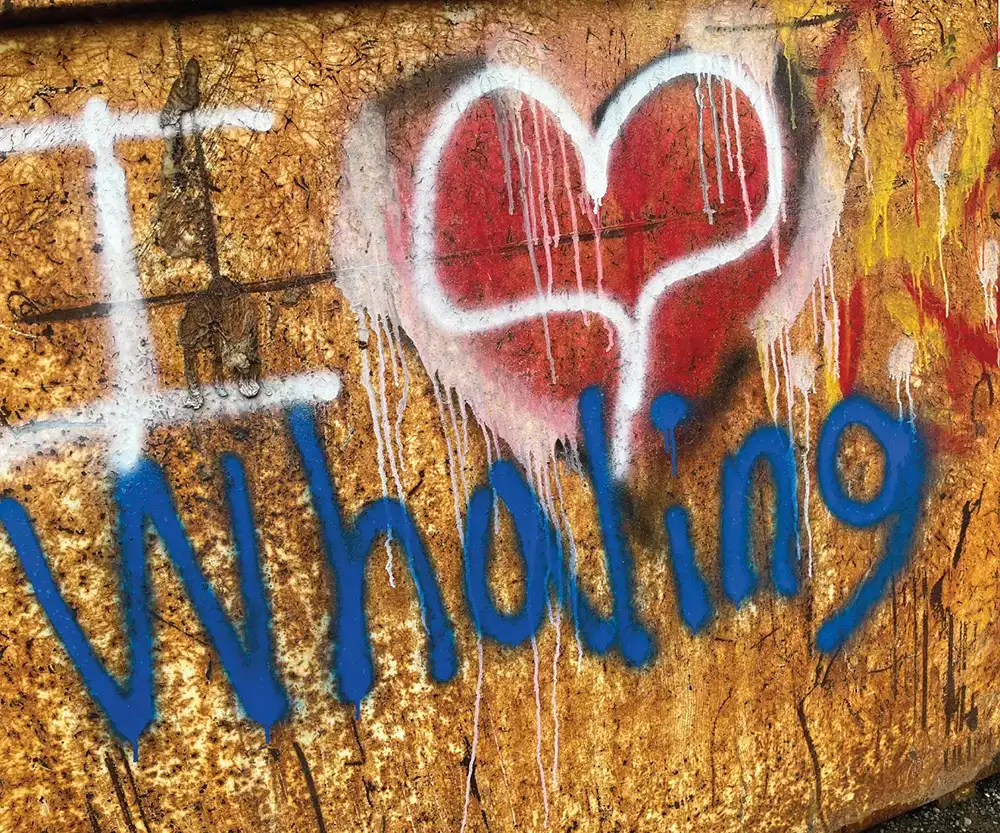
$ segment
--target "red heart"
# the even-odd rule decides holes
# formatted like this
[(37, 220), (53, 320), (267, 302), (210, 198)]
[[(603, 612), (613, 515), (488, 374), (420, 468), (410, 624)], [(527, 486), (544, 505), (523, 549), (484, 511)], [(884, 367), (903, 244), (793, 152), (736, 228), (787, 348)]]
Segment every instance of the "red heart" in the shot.
[[(544, 290), (597, 289), (631, 309), (647, 276), (666, 262), (742, 234), (765, 203), (768, 185), (766, 150), (758, 114), (743, 94), (736, 92), (739, 127), (739, 150), (729, 85), (724, 121), (720, 80), (706, 81), (687, 76), (653, 92), (632, 112), (610, 154), (608, 190), (599, 209), (599, 244), (575, 146), (545, 109), (527, 97), (484, 98), (467, 110), (451, 136), (438, 173), (436, 227), (437, 274), (452, 303), (466, 310), (537, 295), (536, 272)], [(482, 409), (506, 412), (506, 419), (485, 420), (513, 444), (536, 427), (544, 438), (533, 451), (550, 447), (554, 438), (574, 435), (576, 398), (587, 385), (598, 384), (617, 392), (620, 361), (613, 329), (594, 314), (553, 314), (475, 336), (446, 336), (460, 350), (429, 359), (430, 371), (440, 368), (443, 380), (460, 375), (464, 381), (458, 395)], [(768, 239), (739, 260), (676, 285), (661, 295), (655, 317), (645, 400), (665, 390), (698, 397), (709, 389), (724, 355), (749, 336), (745, 323), (777, 278), (776, 258), (788, 244)], [(391, 255), (403, 284), (400, 306), (413, 316), (406, 230), (410, 228), (415, 153), (396, 156), (394, 179), (401, 206), (401, 231), (389, 221)], [(786, 195), (795, 203), (795, 158), (786, 152)], [(502, 402), (476, 403), (478, 379)], [(786, 242), (796, 230), (794, 215), (775, 228)], [(696, 88), (702, 99), (700, 160)], [(703, 171), (713, 220), (704, 211)], [(403, 325), (411, 332), (422, 328), (404, 317)], [(716, 128), (722, 169), (716, 163)], [(420, 137), (413, 137), (412, 152), (420, 149)], [(533, 239), (534, 268), (527, 239)], [(719, 197), (720, 174), (725, 203)], [(462, 367), (451, 366), (457, 354)]]

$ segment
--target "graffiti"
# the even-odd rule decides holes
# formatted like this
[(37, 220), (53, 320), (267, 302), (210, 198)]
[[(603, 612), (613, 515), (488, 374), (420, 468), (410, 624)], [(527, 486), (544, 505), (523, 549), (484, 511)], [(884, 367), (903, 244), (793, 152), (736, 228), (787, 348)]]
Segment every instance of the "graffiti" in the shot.
[[(100, 713), (95, 721), (138, 751), (174, 704), (166, 690), (193, 693), (216, 665), (225, 694), (212, 693), (222, 709), (259, 727), (274, 762), (285, 729), (307, 716), (332, 734), (342, 728), (359, 756), (326, 755), (327, 767), (355, 766), (363, 779), (358, 828), (379, 828), (371, 772), (390, 780), (395, 750), (365, 751), (366, 735), (449, 746), (463, 833), (478, 824), (470, 808), (506, 796), (512, 820), (533, 783), (536, 816), (524, 824), (568, 826), (579, 803), (560, 768), (588, 766), (596, 756), (582, 744), (565, 752), (565, 718), (607, 710), (611, 736), (601, 779), (661, 768), (677, 812), (732, 812), (747, 829), (774, 829), (762, 809), (781, 791), (834, 830), (834, 802), (868, 789), (834, 772), (824, 752), (858, 727), (857, 759), (942, 785), (937, 754), (945, 741), (945, 767), (981, 765), (993, 751), (997, 711), (972, 676), (995, 659), (983, 613), (998, 365), (995, 97), (982, 77), (996, 46), (950, 38), (921, 8), (911, 30), (899, 13), (880, 1), (817, 9), (717, 3), (661, 11), (641, 41), (619, 27), (596, 45), (588, 24), (555, 30), (447, 13), (441, 43), (397, 55), (374, 36), (338, 53), (342, 31), (287, 76), (271, 45), (241, 45), (247, 59), (183, 58), (153, 95), (83, 99), (52, 111), (71, 114), (0, 124), (0, 156), (36, 157), (59, 171), (72, 153), (90, 156), (82, 208), (103, 296), (88, 307), (47, 310), (34, 290), (53, 270), (8, 292), (8, 308), (20, 334), (42, 340), (43, 324), (106, 323), (98, 358), (111, 369), (92, 400), (11, 415), (0, 402), (1, 550)], [(62, 456), (82, 447), (97, 449), (108, 573), (124, 626), (96, 631), (59, 559), (68, 517), (90, 535), (79, 548), (104, 546), (74, 495), (53, 516), (38, 471), (75, 471)], [(662, 762), (644, 749), (629, 720), (697, 725), (698, 742)], [(210, 667), (163, 683), (166, 614)], [(753, 754), (799, 766), (755, 792)], [(185, 430), (239, 422), (218, 448), (186, 443)], [(314, 317), (290, 313), (283, 343), (273, 337), (281, 307), (294, 308), (309, 285)], [(310, 238), (271, 255), (256, 251), (263, 225), (274, 238)], [(248, 424), (270, 411), (279, 428), (247, 443)], [(526, 732), (524, 760), (505, 768), (504, 744)], [(238, 162), (211, 137), (248, 137)], [(293, 742), (321, 820), (305, 747)], [(610, 825), (637, 827), (632, 818), (599, 816)]]
[[(82, 145), (94, 156), (93, 197), (97, 227), (94, 248), (100, 255), (101, 272), (110, 306), (109, 322), (111, 349), (115, 365), (113, 394), (101, 401), (34, 420), (29, 424), (0, 432), (0, 466), (8, 468), (42, 450), (81, 439), (107, 441), (110, 464), (116, 471), (128, 471), (140, 460), (146, 430), (185, 421), (187, 400), (183, 392), (158, 389), (153, 343), (140, 291), (138, 271), (132, 247), (132, 233), (125, 173), (115, 153), (116, 142), (132, 139), (172, 139), (179, 130), (197, 133), (217, 129), (270, 130), (273, 121), (269, 114), (245, 108), (195, 111), (164, 123), (157, 113), (115, 114), (99, 99), (92, 99), (79, 117), (0, 127), (0, 151), (7, 154), (40, 153)], [(217, 394), (202, 410), (202, 418), (244, 414), (297, 401), (327, 402), (337, 398), (340, 382), (336, 374), (321, 371), (300, 376), (274, 380), (267, 396), (257, 400), (228, 395), (245, 389), (246, 382), (219, 386)]]
[[(44, 611), (91, 692), (117, 731), (138, 751), (138, 739), (154, 717), (151, 619), (144, 540), (147, 523), (157, 531), (219, 656), (245, 713), (270, 735), (270, 727), (285, 716), (289, 704), (272, 665), (271, 616), (262, 577), (250, 500), (240, 459), (228, 454), (222, 461), (245, 612), (245, 638), (240, 638), (201, 572), (174, 505), (163, 470), (146, 458), (120, 473), (115, 488), (124, 603), (132, 669), (124, 691), (100, 663), (57, 586), (24, 507), (12, 497), (0, 502), (0, 517)], [(514, 648), (534, 639), (543, 624), (550, 590), (573, 618), (584, 645), (599, 656), (614, 646), (629, 665), (646, 666), (656, 653), (652, 635), (637, 619), (631, 549), (623, 530), (605, 423), (603, 394), (594, 387), (581, 394), (579, 405), (588, 475), (593, 485), (612, 601), (611, 615), (603, 618), (582, 593), (552, 520), (516, 465), (500, 459), (490, 467), (489, 482), (473, 491), (466, 512), (464, 548), (466, 602), (476, 633)], [(333, 665), (340, 697), (357, 708), (373, 687), (374, 669), (366, 611), (365, 563), (381, 536), (397, 541), (407, 556), (428, 641), (428, 676), (446, 683), (457, 671), (454, 629), (420, 533), (404, 503), (387, 497), (368, 504), (352, 522), (346, 525), (312, 412), (301, 404), (289, 412), (288, 421), (320, 523), (324, 550), (336, 584)], [(816, 645), (824, 653), (839, 650), (864, 620), (905, 565), (916, 524), (925, 477), (922, 442), (909, 423), (895, 420), (869, 401), (854, 396), (833, 409), (820, 437), (817, 466), (821, 492), (832, 514), (844, 523), (866, 528), (894, 518), (883, 554), (845, 606), (818, 629)], [(736, 453), (722, 461), (721, 564), (723, 593), (737, 608), (757, 590), (757, 572), (750, 556), (750, 493), (755, 465), (765, 460), (775, 481), (775, 529), (770, 571), (776, 592), (790, 598), (800, 590), (795, 458), (787, 431), (769, 426), (752, 433)], [(674, 505), (664, 513), (680, 611), (685, 624), (696, 634), (707, 625), (713, 611), (709, 591), (693, 556), (687, 511)], [(506, 614), (495, 605), (487, 578), (496, 505), (501, 503), (512, 518), (524, 567), (524, 598), (518, 611)], [(847, 496), (837, 470), (837, 448), (842, 432), (855, 423), (869, 430), (885, 454), (885, 479), (877, 495), (864, 502)], [(671, 449), (673, 432), (687, 413), (683, 400), (668, 392), (654, 400), (652, 417)]]

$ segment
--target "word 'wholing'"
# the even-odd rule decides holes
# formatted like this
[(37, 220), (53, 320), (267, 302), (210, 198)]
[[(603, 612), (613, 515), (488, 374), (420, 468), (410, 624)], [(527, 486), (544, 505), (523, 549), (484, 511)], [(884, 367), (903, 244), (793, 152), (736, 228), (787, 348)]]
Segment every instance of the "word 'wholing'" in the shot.
[[(161, 467), (144, 455), (117, 473), (115, 486), (124, 614), (130, 644), (131, 670), (123, 687), (98, 658), (55, 581), (25, 508), (13, 497), (0, 501), (0, 517), (38, 600), (91, 693), (115, 729), (138, 752), (138, 738), (154, 718), (153, 645), (144, 538), (148, 524), (158, 532), (246, 714), (269, 730), (288, 713), (288, 698), (274, 667), (270, 609), (261, 568), (252, 509), (242, 464), (236, 456), (223, 455), (222, 463), (245, 614), (242, 635), (227, 617), (197, 562)], [(563, 555), (562, 540), (520, 470), (505, 459), (492, 464), (488, 479), (470, 497), (464, 541), (465, 595), (477, 634), (514, 647), (532, 639), (542, 625), (551, 592), (572, 615), (584, 646), (600, 655), (616, 648), (628, 665), (646, 666), (656, 654), (653, 639), (635, 612), (632, 556), (622, 525), (606, 434), (602, 392), (593, 387), (580, 394), (579, 407), (588, 474), (594, 489), (612, 599), (611, 614), (604, 618), (581, 590)], [(288, 411), (289, 428), (302, 463), (336, 587), (333, 662), (340, 698), (358, 706), (373, 686), (374, 670), (366, 614), (365, 563), (379, 537), (388, 535), (405, 549), (427, 636), (429, 675), (438, 682), (450, 681), (458, 669), (454, 632), (433, 567), (411, 515), (402, 501), (385, 497), (368, 504), (352, 523), (345, 522), (311, 408), (300, 403)], [(924, 446), (911, 423), (896, 420), (873, 403), (856, 395), (837, 404), (825, 421), (816, 453), (820, 493), (835, 518), (858, 528), (890, 521), (884, 553), (844, 606), (821, 626), (815, 639), (819, 651), (836, 652), (857, 629), (906, 562), (919, 514), (925, 471)], [(737, 607), (755, 591), (759, 577), (750, 556), (750, 492), (757, 463), (767, 463), (775, 484), (775, 532), (771, 558), (772, 583), (779, 594), (793, 597), (798, 591), (798, 505), (795, 457), (788, 432), (776, 425), (751, 432), (738, 451), (722, 460), (721, 579), (724, 597)], [(694, 634), (706, 627), (714, 612), (711, 594), (694, 557), (687, 509), (672, 505), (664, 514), (679, 612)], [(509, 614), (498, 610), (487, 582), (495, 500), (504, 504), (512, 519), (524, 568), (525, 597), (519, 610)], [(837, 447), (843, 432), (852, 424), (865, 428), (884, 450), (885, 474), (879, 494), (867, 501), (854, 500), (845, 491), (837, 469)], [(653, 400), (650, 416), (674, 456), (674, 431), (689, 413), (684, 399), (667, 392)]]

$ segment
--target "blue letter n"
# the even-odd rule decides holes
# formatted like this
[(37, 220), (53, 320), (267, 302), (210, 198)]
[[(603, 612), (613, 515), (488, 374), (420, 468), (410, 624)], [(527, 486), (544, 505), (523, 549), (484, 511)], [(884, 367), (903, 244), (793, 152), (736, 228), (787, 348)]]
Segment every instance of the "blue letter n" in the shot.
[(727, 455), (722, 467), (721, 546), (721, 568), (723, 589), (728, 599), (738, 606), (757, 589), (757, 573), (750, 556), (751, 531), (749, 502), (753, 471), (758, 461), (763, 460), (769, 464), (774, 480), (776, 496), (773, 551), (771, 568), (774, 586), (783, 596), (792, 596), (798, 591), (797, 558), (797, 497), (795, 464), (791, 442), (787, 432), (777, 427), (766, 427), (754, 431), (735, 455)]

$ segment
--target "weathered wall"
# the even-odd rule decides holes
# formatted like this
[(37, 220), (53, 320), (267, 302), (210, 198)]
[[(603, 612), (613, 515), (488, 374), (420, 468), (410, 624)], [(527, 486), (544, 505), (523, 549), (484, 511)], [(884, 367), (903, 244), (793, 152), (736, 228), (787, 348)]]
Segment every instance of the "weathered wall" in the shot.
[[(0, 829), (12, 831), (425, 830), (836, 830), (958, 788), (992, 766), (998, 749), (997, 530), (997, 234), (995, 8), (932, 1), (901, 4), (518, 4), (327, 7), (15, 30), (0, 36), (0, 218), (5, 308), (0, 323), (0, 520), (10, 535), (0, 541)], [(517, 536), (504, 513), (488, 574), (501, 609), (537, 602), (540, 621), (505, 646), (473, 626), (464, 578), (467, 504), (497, 456), (517, 462), (563, 542), (562, 555), (601, 614), (613, 609), (598, 502), (617, 503), (632, 559), (635, 614), (656, 640), (651, 656), (622, 637), (603, 654), (583, 647), (579, 606), (524, 580)], [(241, 459), (248, 481), (273, 632), (273, 673), (260, 630), (261, 662), (224, 666), (204, 595), (195, 605), (161, 543), (147, 536), (156, 721), (145, 730), (141, 692), (128, 702), (98, 679), (97, 658), (122, 681), (142, 653), (142, 596), (121, 592), (122, 573), (143, 559), (126, 521), (154, 511), (155, 462), (164, 472), (200, 568), (232, 621), (268, 616), (242, 598), (221, 462), (226, 452)], [(375, 681), (366, 697), (356, 655), (333, 677), (331, 651), (354, 645), (360, 631), (341, 620), (316, 507), (324, 504), (289, 430), (297, 402), (301, 445), (311, 411), (346, 520), (383, 495), (403, 500), (421, 534), (454, 630), (457, 666), (430, 677), (426, 634), (434, 603), (418, 605), (400, 537), (373, 547), (366, 574)], [(777, 547), (794, 569), (771, 580), (773, 482), (762, 465), (750, 491), (755, 534), (720, 520), (723, 462), (755, 428), (768, 427), (796, 492), (781, 502), (793, 520)], [(855, 500), (884, 495), (886, 509), (867, 530), (821, 486), (821, 430), (852, 396), (879, 403), (888, 466), (871, 433), (849, 428), (826, 462)], [(580, 435), (577, 397), (590, 384), (604, 387), (612, 487), (589, 474), (605, 458)], [(669, 389), (689, 399), (690, 415), (676, 430), (676, 471), (649, 414), (653, 397)], [(843, 646), (816, 635), (870, 577), (882, 578)], [(18, 507), (29, 513), (55, 582), (97, 654), (90, 665), (36, 554)], [(749, 538), (761, 581), (740, 600), (738, 560), (720, 557), (726, 524), (736, 545)], [(288, 694), (289, 710), (265, 733), (259, 718), (271, 673)], [(687, 511), (695, 565), (663, 529), (668, 506)], [(130, 627), (121, 600), (139, 600)], [(169, 511), (154, 518), (169, 539)]]

